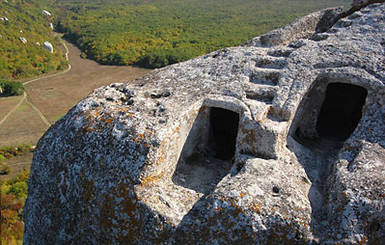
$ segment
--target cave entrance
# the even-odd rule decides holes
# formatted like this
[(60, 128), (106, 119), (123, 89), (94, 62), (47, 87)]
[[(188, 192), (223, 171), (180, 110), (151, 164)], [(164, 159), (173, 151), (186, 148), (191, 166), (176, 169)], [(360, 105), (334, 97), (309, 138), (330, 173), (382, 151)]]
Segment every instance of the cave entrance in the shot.
[(353, 132), (357, 126), (362, 116), (362, 109), (366, 99), (367, 94), (367, 90), (360, 86), (343, 83), (330, 83), (327, 87), (324, 101), (317, 119), (316, 130), (320, 137), (334, 138), (334, 139), (342, 141), (346, 140)]
[(236, 141), (240, 117), (238, 113), (217, 107), (202, 107), (195, 120), (184, 143), (175, 171), (172, 177), (172, 181), (176, 184), (205, 194), (210, 193), (216, 186), (230, 171), (233, 165), (231, 159), (234, 157), (236, 149)]
[(215, 158), (222, 160), (230, 160), (233, 158), (235, 151), (236, 139), (238, 131), (239, 118), (239, 114), (235, 112), (220, 108), (214, 107), (211, 109), (210, 118), (209, 141), (209, 150), (215, 153)]
[(293, 144), (288, 142), (288, 147), (292, 150), (303, 167), (311, 183), (308, 195), (312, 210), (310, 227), (317, 232), (327, 216), (325, 213), (325, 206), (328, 202), (327, 198), (330, 193), (330, 186), (327, 181), (335, 169), (335, 163), (344, 144), (344, 141), (350, 137), (357, 127), (362, 117), (362, 112), (368, 92), (364, 87), (351, 84), (346, 78), (345, 74), (341, 78), (337, 73), (333, 77), (325, 76), (321, 76), (317, 78), (302, 100), (298, 107), (296, 116), (292, 124), (291, 135), (298, 144)]

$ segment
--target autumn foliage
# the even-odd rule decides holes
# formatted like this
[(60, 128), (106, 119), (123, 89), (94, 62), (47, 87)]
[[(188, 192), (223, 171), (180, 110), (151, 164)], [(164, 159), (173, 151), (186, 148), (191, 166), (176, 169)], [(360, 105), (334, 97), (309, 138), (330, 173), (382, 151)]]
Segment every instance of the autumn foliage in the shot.
[(2, 182), (0, 186), (1, 202), (1, 233), (0, 238), (1, 244), (22, 244), (23, 235), (24, 229), (23, 210), (25, 201), (27, 196), (27, 183), (29, 175), (29, 171), (26, 170), (18, 175), (16, 179)]

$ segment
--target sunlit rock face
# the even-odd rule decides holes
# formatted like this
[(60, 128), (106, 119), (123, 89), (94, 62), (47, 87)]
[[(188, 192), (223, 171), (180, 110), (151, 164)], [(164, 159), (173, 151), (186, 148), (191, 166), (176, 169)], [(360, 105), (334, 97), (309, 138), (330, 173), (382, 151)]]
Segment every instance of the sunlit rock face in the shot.
[(227, 48), (184, 62), (153, 71), (144, 77), (127, 83), (115, 84), (97, 89), (73, 108), (49, 130), (39, 142), (34, 155), (25, 210), (25, 244), (271, 244), (294, 243), (332, 243), (352, 244), (360, 242), (379, 244), (385, 239), (385, 31), (385, 3), (370, 5), (345, 17), (340, 9), (330, 9), (309, 15), (283, 28), (255, 38), (240, 47)]

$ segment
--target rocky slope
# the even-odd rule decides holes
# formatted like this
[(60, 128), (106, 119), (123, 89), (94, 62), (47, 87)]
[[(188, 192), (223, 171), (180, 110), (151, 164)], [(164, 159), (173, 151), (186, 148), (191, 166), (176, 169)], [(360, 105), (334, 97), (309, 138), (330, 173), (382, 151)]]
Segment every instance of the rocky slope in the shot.
[(369, 5), (348, 15), (338, 8), (313, 13), (283, 28), (252, 39), (243, 46), (223, 49), (191, 60), (151, 72), (144, 77), (128, 83), (110, 85), (96, 90), (72, 109), (48, 131), (40, 141), (34, 155), (25, 210), (25, 243), (76, 243), (179, 244), (183, 243), (198, 244), (338, 243), (347, 244), (362, 242), (376, 244), (385, 239), (385, 132), (385, 29), (385, 3)]

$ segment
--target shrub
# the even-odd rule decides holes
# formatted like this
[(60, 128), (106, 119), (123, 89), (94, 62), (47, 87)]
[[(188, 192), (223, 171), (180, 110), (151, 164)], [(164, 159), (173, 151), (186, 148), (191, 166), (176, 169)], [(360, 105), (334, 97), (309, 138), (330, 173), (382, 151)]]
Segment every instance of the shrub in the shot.
[[(16, 181), (21, 182), (25, 182), (26, 184), (29, 178), (30, 171), (28, 170), (24, 170), (17, 176)], [(25, 193), (26, 195), (26, 192)]]
[(80, 57), (84, 59), (86, 59), (87, 58), (87, 54), (83, 52), (81, 52)]
[(27, 196), (27, 180), (23, 180), (19, 181), (19, 180), (13, 184), (12, 185), (9, 191), (9, 193), (13, 193), (17, 198), (26, 198)]
[(2, 191), (1, 196), (1, 214), (0, 219), (1, 223), (0, 244), (22, 244), (22, 240), (24, 228), (23, 211), (24, 203), (26, 198), (17, 198), (14, 193), (4, 193), (2, 189), (7, 189), (7, 183), (2, 183), (1, 186)]
[(7, 160), (7, 159), (4, 155), (0, 153), (0, 163), (1, 163)]
[(151, 52), (150, 52), (140, 57), (137, 63), (137, 64), (146, 68), (158, 68), (163, 67), (169, 65), (169, 61), (166, 53), (162, 51), (157, 51), (159, 50)]
[(17, 147), (4, 147), (0, 148), (0, 163), (15, 156), (23, 155), (25, 153), (29, 152), (33, 152), (34, 148), (33, 146), (27, 144), (25, 145), (20, 145)]
[(24, 90), (24, 87), (22, 83), (21, 82), (11, 81), (0, 81), (0, 85), (2, 89), (2, 95), (5, 96), (14, 96), (23, 94)]
[(0, 182), (1, 210), (1, 223), (2, 225), (1, 230), (5, 232), (0, 233), (0, 244), (3, 244), (6, 240), (5, 244), (21, 244), (22, 237), (23, 233), (24, 224), (23, 219), (23, 209), (24, 205), (27, 195), (27, 183), (29, 175), (29, 170), (25, 170), (19, 174), (16, 179)]
[(57, 70), (65, 70), (68, 66), (69, 62), (66, 60), (62, 60), (61, 62), (60, 60), (59, 66), (58, 64)]
[(9, 165), (4, 163), (0, 163), (0, 175), (5, 175), (9, 173), (10, 171), (10, 167)]

